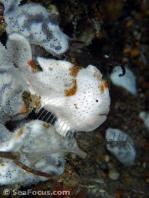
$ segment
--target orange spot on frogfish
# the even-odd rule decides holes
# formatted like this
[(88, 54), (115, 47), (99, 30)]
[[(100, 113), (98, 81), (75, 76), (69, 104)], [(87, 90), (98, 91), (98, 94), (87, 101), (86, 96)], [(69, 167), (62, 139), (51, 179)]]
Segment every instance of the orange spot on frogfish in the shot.
[(70, 71), (70, 75), (74, 76), (75, 77), (76, 77), (78, 73), (82, 68), (82, 67), (76, 65), (72, 65), (74, 66), (69, 69)]
[(73, 84), (72, 88), (68, 89), (67, 88), (64, 92), (66, 96), (70, 96), (75, 95), (75, 94), (77, 90), (77, 81), (75, 80), (73, 80)]
[(36, 67), (36, 66), (33, 60), (29, 60), (31, 61), (28, 61), (28, 65), (35, 69)]
[(102, 84), (100, 87), (101, 92), (104, 92), (107, 87), (108, 89), (108, 84), (106, 80), (104, 80), (103, 79)]

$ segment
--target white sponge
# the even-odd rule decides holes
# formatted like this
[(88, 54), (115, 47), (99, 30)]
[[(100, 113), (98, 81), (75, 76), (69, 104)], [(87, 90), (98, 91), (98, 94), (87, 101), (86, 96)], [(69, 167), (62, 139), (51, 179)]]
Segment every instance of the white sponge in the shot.
[(120, 66), (116, 66), (116, 68), (115, 66), (110, 76), (111, 79), (113, 83), (114, 84), (118, 86), (120, 86), (124, 88), (128, 91), (134, 95), (137, 95), (136, 82), (136, 78), (132, 71), (128, 68), (127, 67), (125, 68), (126, 72), (125, 75), (124, 75), (120, 77), (119, 75), (121, 71), (121, 67)]
[(26, 124), (22, 127), (18, 129), (13, 133), (11, 133), (0, 124), (0, 185), (18, 184), (27, 185), (34, 184), (40, 181), (43, 181), (54, 176), (63, 174), (64, 169), (65, 161), (64, 157), (65, 153), (70, 152), (76, 153), (78, 155), (84, 158), (87, 154), (80, 150), (73, 136), (69, 136), (63, 137), (56, 132), (55, 127), (42, 121), (36, 120), (30, 122)]
[(11, 119), (19, 119), (24, 117), (27, 116), (27, 113), (25, 104), (22, 97), (24, 91), (28, 91), (27, 85), (26, 84), (18, 69), (16, 68), (10, 59), (8, 52), (2, 44), (0, 43), (0, 90), (0, 123), (6, 124), (5, 123), (5, 122)]
[(130, 136), (123, 132), (118, 129), (110, 128), (109, 127), (106, 131), (106, 137), (105, 137), (108, 142), (110, 142), (110, 144), (107, 144), (107, 150), (111, 152), (119, 161), (125, 165), (130, 165), (134, 160), (136, 156), (136, 152), (133, 141)]
[(8, 35), (14, 33), (18, 33), (22, 35), (32, 44), (38, 45), (43, 47), (47, 51), (53, 54), (54, 55), (60, 55), (64, 53), (68, 49), (69, 45), (69, 37), (66, 35), (61, 31), (57, 22), (57, 15), (55, 14), (50, 14), (43, 6), (36, 4), (27, 4), (20, 6), (18, 6), (19, 2), (19, 0), (2, 0), (2, 3), (3, 1), (5, 7), (4, 18), (7, 24), (6, 31)]
[(144, 111), (143, 111), (141, 112), (140, 112), (139, 116), (144, 122), (145, 126), (149, 129), (149, 113), (148, 113)]

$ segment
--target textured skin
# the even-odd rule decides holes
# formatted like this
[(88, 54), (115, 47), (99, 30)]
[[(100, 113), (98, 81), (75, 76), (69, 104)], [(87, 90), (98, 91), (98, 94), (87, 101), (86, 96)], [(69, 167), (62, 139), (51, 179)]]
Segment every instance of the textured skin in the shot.
[[(41, 96), (41, 102), (43, 107), (47, 110), (53, 113), (57, 118), (55, 125), (57, 130), (60, 134), (65, 135), (69, 130), (74, 131), (91, 131), (98, 127), (104, 122), (109, 111), (110, 100), (108, 88), (106, 82), (102, 80), (102, 76), (100, 72), (95, 66), (89, 65), (86, 69), (77, 67), (71, 63), (66, 61), (59, 61), (52, 59), (46, 59), (38, 57), (37, 60), (42, 70), (38, 72), (34, 73), (30, 65), (28, 64), (32, 58), (31, 49), (29, 44), (25, 38), (17, 34), (10, 35), (7, 43), (7, 47), (9, 51), (11, 57), (15, 64), (20, 68), (21, 72), (28, 84), (31, 93)], [(75, 73), (74, 71), (78, 69)]]

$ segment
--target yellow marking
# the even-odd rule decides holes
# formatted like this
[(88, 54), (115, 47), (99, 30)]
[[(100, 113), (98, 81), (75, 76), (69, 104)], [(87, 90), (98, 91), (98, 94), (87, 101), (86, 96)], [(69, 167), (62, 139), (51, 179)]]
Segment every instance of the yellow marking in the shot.
[(43, 126), (47, 128), (51, 127), (49, 126), (51, 125), (47, 123), (43, 123)]
[(61, 183), (63, 180), (63, 178), (60, 178), (56, 181), (59, 183)]
[(72, 76), (76, 77), (78, 73), (78, 72), (83, 68), (76, 65), (72, 65), (74, 66), (68, 70), (70, 70), (70, 75), (72, 75)]
[(102, 75), (98, 72), (97, 68), (94, 72), (94, 78), (95, 76), (98, 80), (102, 80)]
[(64, 90), (65, 96), (71, 96), (75, 95), (75, 94), (77, 90), (77, 81), (75, 80), (73, 80), (73, 84), (72, 88), (68, 89), (66, 89)]
[(27, 113), (27, 107), (25, 103), (19, 114), (23, 114)]
[(99, 87), (101, 92), (103, 93), (104, 92), (107, 87), (108, 89), (108, 84), (106, 80), (103, 80), (101, 86)]
[(16, 135), (15, 139), (16, 137), (16, 139), (20, 137), (23, 133), (23, 126), (18, 132)]

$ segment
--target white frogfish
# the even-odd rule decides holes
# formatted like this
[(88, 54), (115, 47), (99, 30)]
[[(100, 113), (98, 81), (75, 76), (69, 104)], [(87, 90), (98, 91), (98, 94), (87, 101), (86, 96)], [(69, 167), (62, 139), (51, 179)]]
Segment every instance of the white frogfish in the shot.
[(91, 65), (85, 68), (82, 68), (71, 63), (67, 61), (56, 60), (52, 59), (48, 59), (37, 57), (37, 61), (42, 71), (33, 72), (33, 65), (32, 54), (30, 45), (26, 39), (22, 36), (15, 33), (10, 35), (7, 42), (7, 47), (12, 60), (17, 66), (20, 70), (26, 81), (31, 94), (38, 94), (41, 98), (42, 107), (51, 112), (57, 117), (57, 121), (55, 123), (56, 129), (60, 134), (65, 135), (69, 131), (91, 131), (95, 129), (99, 126), (106, 120), (109, 109), (110, 103), (109, 90), (106, 81), (102, 79), (102, 75), (98, 69), (95, 66)]

